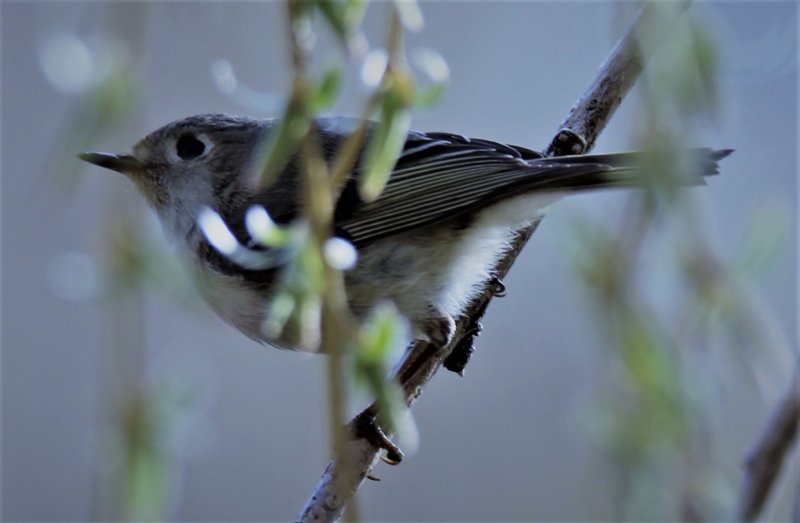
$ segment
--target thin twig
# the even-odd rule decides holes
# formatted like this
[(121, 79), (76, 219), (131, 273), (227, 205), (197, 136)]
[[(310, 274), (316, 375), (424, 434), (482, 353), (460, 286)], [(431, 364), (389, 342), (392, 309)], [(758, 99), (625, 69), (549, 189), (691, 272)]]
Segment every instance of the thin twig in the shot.
[[(354, 322), (349, 315), (341, 272), (327, 264), (323, 263), (325, 288), (321, 290), (321, 302), (322, 329), (320, 343), (322, 350), (328, 354), (327, 369), (329, 420), (332, 452), (343, 448), (343, 475), (353, 475), (350, 464), (351, 458), (346, 442), (348, 437), (344, 429), (345, 407), (347, 401), (343, 355), (345, 346), (354, 338)], [(303, 154), (303, 177), (301, 185), (303, 191), (304, 211), (309, 223), (313, 248), (321, 257), (325, 241), (331, 236), (334, 204), (340, 190), (333, 185), (332, 178), (323, 159), (322, 149), (313, 126), (308, 126), (299, 144)], [(287, 116), (293, 112), (307, 118), (310, 80), (308, 71), (311, 57), (313, 41), (302, 28), (309, 7), (300, 0), (288, 0), (287, 7), (289, 38), (294, 80)], [(351, 499), (350, 516), (357, 519), (358, 510), (355, 500)]]
[[(598, 72), (596, 78), (571, 110), (547, 150), (549, 155), (580, 154), (589, 151), (615, 111), (640, 74), (644, 61), (637, 43), (636, 34), (645, 27), (653, 7), (647, 4), (641, 11), (629, 32), (622, 38)], [(371, 469), (379, 453), (379, 449), (363, 439), (357, 438), (346, 442), (347, 449), (339, 449), (355, 460), (347, 463), (347, 470), (343, 470), (340, 459), (334, 459), (328, 466), (298, 518), (298, 522), (337, 522), (349, 500)], [(487, 282), (484, 291), (474, 299), (457, 322), (453, 342), (444, 348), (422, 341), (413, 343), (394, 375), (402, 387), (407, 404), (411, 405), (419, 396), (423, 388), (441, 366), (454, 347), (477, 322), (494, 295), (493, 286)], [(532, 225), (517, 232), (511, 247), (495, 268), (495, 276), (503, 278), (538, 225), (537, 221)], [(368, 411), (376, 413), (372, 406)]]
[(789, 389), (775, 411), (751, 452), (745, 466), (745, 473), (743, 483), (739, 493), (736, 517), (737, 521), (754, 521), (759, 517), (765, 505), (773, 486), (783, 467), (784, 462), (791, 451), (797, 439), (800, 422), (800, 362), (797, 363)]

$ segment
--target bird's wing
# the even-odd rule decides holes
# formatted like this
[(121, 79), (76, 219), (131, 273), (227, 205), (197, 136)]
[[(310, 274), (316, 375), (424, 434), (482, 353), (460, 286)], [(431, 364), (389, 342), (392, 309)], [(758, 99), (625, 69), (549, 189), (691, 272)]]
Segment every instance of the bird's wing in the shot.
[(544, 158), (540, 153), (524, 148), (444, 133), (426, 133), (411, 132), (384, 190), (376, 201), (367, 204), (359, 199), (357, 187), (358, 172), (348, 183), (337, 206), (335, 222), (339, 230), (344, 232), (355, 245), (362, 246), (376, 240), (478, 210), (503, 197), (521, 190), (565, 190), (589, 183), (585, 178), (588, 174), (609, 171), (611, 166), (576, 158), (572, 163)]

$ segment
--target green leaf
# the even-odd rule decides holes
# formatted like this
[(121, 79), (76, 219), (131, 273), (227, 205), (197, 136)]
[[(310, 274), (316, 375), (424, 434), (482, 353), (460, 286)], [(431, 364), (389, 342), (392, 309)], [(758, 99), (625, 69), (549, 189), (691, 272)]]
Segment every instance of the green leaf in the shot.
[(736, 264), (741, 270), (751, 274), (764, 273), (775, 260), (780, 252), (786, 248), (789, 235), (789, 226), (791, 222), (790, 211), (785, 207), (775, 204), (758, 209), (748, 225), (741, 254)]
[(365, 323), (362, 328), (356, 353), (356, 357), (363, 363), (374, 364), (385, 361), (393, 348), (401, 341), (401, 321), (397, 311), (391, 303), (386, 302), (377, 306)]
[(168, 486), (167, 481), (168, 465), (161, 449), (160, 439), (164, 437), (165, 426), (160, 426), (154, 411), (156, 399), (138, 390), (136, 394), (121, 410), (120, 424), (122, 449), (124, 462), (124, 491), (123, 508), (126, 518), (130, 520), (161, 520), (164, 514), (168, 496)]
[(319, 350), (321, 337), (322, 333), (321, 329), (322, 301), (318, 293), (309, 292), (301, 295), (299, 305), (292, 320), (297, 329), (300, 333), (299, 346), (304, 350), (317, 352)]
[(388, 301), (380, 304), (374, 309), (361, 328), (354, 356), (356, 377), (375, 398), (380, 410), (383, 425), (391, 432), (402, 426), (404, 407), (401, 391), (395, 381), (387, 379), (388, 363), (392, 350), (404, 342), (404, 323), (395, 306)]
[(399, 156), (403, 149), (410, 125), (411, 117), (410, 112), (404, 107), (393, 100), (391, 95), (387, 94), (384, 99), (383, 108), (383, 118), (371, 139), (365, 154), (365, 170), (359, 181), (359, 194), (364, 201), (369, 202), (376, 200), (384, 189), (386, 184)]
[(340, 67), (330, 67), (324, 74), (310, 102), (312, 112), (316, 113), (331, 107), (336, 101), (341, 90), (342, 80), (342, 72)]
[(713, 102), (716, 98), (717, 88), (718, 54), (715, 44), (707, 32), (700, 27), (694, 27), (694, 59), (697, 64), (699, 77), (704, 91), (704, 99), (708, 102)]
[(439, 101), (446, 90), (446, 84), (434, 84), (417, 91), (414, 97), (414, 105), (419, 108), (429, 108)]
[(424, 19), (418, 3), (416, 0), (394, 0), (394, 4), (403, 27), (412, 32), (417, 32), (421, 31), (424, 25)]
[(366, 8), (366, 0), (317, 0), (313, 3), (319, 10), (323, 18), (341, 43), (351, 56), (360, 56), (368, 47), (367, 40), (359, 28)]
[(273, 297), (268, 307), (266, 317), (262, 329), (267, 337), (273, 338), (278, 336), (282, 333), (285, 326), (295, 310), (296, 306), (296, 300), (292, 293), (284, 289)]
[(260, 206), (253, 206), (247, 210), (245, 217), (245, 222), (248, 232), (255, 242), (266, 247), (284, 247), (290, 242), (292, 234), (289, 228), (280, 226), (273, 221), (264, 207)]
[(322, 254), (310, 240), (301, 250), (300, 255), (300, 270), (301, 268), (300, 282), (303, 287), (315, 293), (321, 292), (325, 286), (325, 269), (324, 260)]
[(325, 20), (342, 43), (348, 46), (353, 35), (361, 22), (366, 6), (366, 0), (317, 0), (316, 5)]
[(445, 91), (449, 78), (449, 69), (446, 62), (440, 54), (429, 49), (422, 48), (415, 51), (413, 57), (413, 61), (415, 65), (428, 79), (431, 84), (422, 89), (417, 89), (414, 95), (414, 105), (418, 107), (429, 107), (439, 100)]
[(137, 104), (139, 83), (132, 69), (128, 67), (115, 67), (100, 84), (95, 87), (90, 96), (91, 109), (99, 115), (99, 121), (105, 125), (113, 125), (121, 123), (128, 117)]
[(360, 25), (367, 7), (367, 0), (344, 0), (346, 17), (353, 28)]
[(278, 128), (271, 131), (266, 141), (257, 157), (255, 165), (259, 166), (258, 173), (258, 181), (263, 186), (268, 186), (275, 180), (297, 149), (300, 141), (306, 133), (309, 127), (309, 123), (306, 113), (294, 104), (290, 104), (279, 123)]
[(352, 25), (348, 20), (347, 5), (340, 0), (317, 0), (316, 5), (325, 20), (336, 35), (344, 44), (348, 41)]

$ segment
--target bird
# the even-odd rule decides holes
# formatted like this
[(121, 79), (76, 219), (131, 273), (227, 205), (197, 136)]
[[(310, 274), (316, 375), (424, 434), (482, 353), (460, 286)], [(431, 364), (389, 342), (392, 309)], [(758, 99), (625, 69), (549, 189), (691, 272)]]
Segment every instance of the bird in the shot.
[[(549, 157), (532, 149), (452, 133), (408, 131), (402, 150), (379, 197), (366, 200), (358, 190), (359, 178), (364, 175), (363, 150), (346, 180), (333, 212), (334, 234), (352, 244), (358, 256), (354, 266), (343, 274), (348, 303), (356, 318), (363, 318), (379, 303), (389, 300), (410, 323), (413, 337), (443, 345), (452, 340), (456, 319), (492, 275), (494, 265), (508, 248), (515, 231), (541, 217), (547, 208), (565, 195), (611, 188), (633, 188), (646, 186), (645, 153), (633, 152)], [(304, 350), (297, 329), (287, 328), (276, 334), (264, 328), (270, 301), (280, 286), (280, 272), (286, 262), (279, 249), (262, 246), (252, 238), (246, 223), (249, 209), (262, 207), (277, 224), (290, 224), (302, 215), (301, 191), (302, 153), (294, 152), (270, 185), (253, 184), (253, 164), (280, 123), (278, 118), (255, 118), (225, 114), (202, 114), (174, 121), (145, 136), (126, 154), (91, 152), (78, 154), (81, 160), (121, 173), (133, 182), (157, 215), (168, 238), (199, 279), (201, 295), (221, 318), (254, 340), (284, 349)], [(311, 123), (325, 160), (331, 163), (342, 144), (363, 123), (357, 119), (332, 116), (315, 118)], [(198, 222), (209, 209), (219, 217), (238, 243), (267, 257), (271, 262), (256, 266), (224, 253)], [(718, 162), (733, 150), (691, 149), (692, 171), (676, 183), (683, 185), (701, 185), (705, 176), (718, 173)], [(369, 135), (378, 124), (367, 122)]]

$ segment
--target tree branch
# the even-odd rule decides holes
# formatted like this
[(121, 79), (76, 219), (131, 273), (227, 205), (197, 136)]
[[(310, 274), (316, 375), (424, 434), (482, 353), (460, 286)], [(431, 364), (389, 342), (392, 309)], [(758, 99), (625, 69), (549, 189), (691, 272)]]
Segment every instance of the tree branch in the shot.
[(785, 460), (796, 441), (800, 422), (800, 360), (796, 366), (789, 389), (777, 408), (751, 452), (745, 466), (745, 473), (743, 483), (739, 493), (736, 521), (754, 521), (762, 511), (772, 487), (782, 468)]
[[(636, 35), (645, 28), (654, 8), (647, 4), (640, 12), (632, 27), (616, 46), (598, 72), (594, 80), (570, 111), (547, 150), (548, 155), (582, 154), (590, 151), (596, 140), (623, 99), (637, 80), (644, 63)], [(301, 522), (332, 522), (338, 520), (350, 499), (373, 466), (380, 449), (363, 438), (354, 438), (346, 443), (346, 449), (339, 449), (337, 456), (328, 466), (297, 520)], [(424, 387), (456, 347), (464, 349), (462, 340), (471, 341), (488, 304), (496, 293), (495, 284), (488, 281), (483, 292), (474, 299), (456, 323), (455, 340), (446, 347), (439, 347), (431, 343), (419, 341), (410, 347), (394, 374), (401, 386), (407, 405), (411, 405), (420, 395)], [(495, 268), (495, 274), (499, 279), (504, 277), (539, 224), (539, 220), (518, 232), (510, 248)], [(380, 416), (374, 404), (359, 416)], [(349, 456), (353, 461), (344, 464), (340, 456)]]

